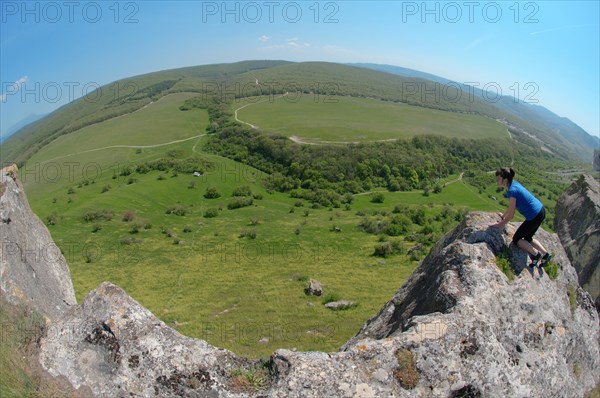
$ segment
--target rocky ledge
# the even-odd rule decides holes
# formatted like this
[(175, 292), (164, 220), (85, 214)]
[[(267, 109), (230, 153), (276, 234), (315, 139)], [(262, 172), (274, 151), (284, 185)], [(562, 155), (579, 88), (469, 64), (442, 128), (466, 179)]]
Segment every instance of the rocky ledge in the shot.
[[(583, 397), (600, 381), (599, 320), (590, 295), (579, 287), (577, 275), (556, 235), (540, 230), (537, 237), (555, 255), (553, 262), (559, 273), (551, 279), (547, 270), (530, 270), (524, 253), (508, 244), (517, 224), (509, 224), (504, 232), (488, 226), (498, 220), (490, 213), (470, 213), (456, 229), (441, 239), (390, 301), (338, 352), (296, 352), (278, 349), (266, 362), (246, 360), (228, 351), (182, 335), (162, 322), (118, 287), (109, 283), (102, 283), (77, 306), (74, 302), (68, 269), (57, 278), (52, 270), (40, 285), (34, 282), (49, 264), (22, 261), (19, 256), (7, 256), (7, 246), (27, 247), (30, 227), (38, 225), (39, 219), (25, 210), (26, 200), (13, 177), (2, 179), (1, 216), (11, 218), (10, 223), (2, 221), (2, 296), (14, 300), (22, 299), (48, 314), (51, 321), (40, 341), (40, 363), (51, 375), (67, 379), (75, 388), (82, 387), (99, 397), (228, 397), (251, 396), (280, 397), (500, 397)], [(51, 241), (46, 229), (38, 227), (35, 237), (41, 242)], [(498, 265), (505, 264), (516, 276), (508, 277)], [(62, 269), (62, 260), (57, 262), (52, 269)], [(13, 217), (24, 219), (17, 224)]]

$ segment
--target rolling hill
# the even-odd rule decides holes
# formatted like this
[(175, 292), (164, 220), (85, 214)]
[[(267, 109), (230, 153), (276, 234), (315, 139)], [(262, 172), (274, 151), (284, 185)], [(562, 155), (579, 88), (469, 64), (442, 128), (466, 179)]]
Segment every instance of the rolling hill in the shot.
[(320, 101), (326, 101), (329, 96), (345, 96), (371, 98), (452, 112), (474, 114), (505, 121), (509, 125), (516, 126), (514, 138), (531, 145), (544, 146), (560, 158), (584, 161), (590, 160), (597, 141), (571, 122), (557, 117), (543, 108), (504, 100), (494, 104), (484, 100), (479, 96), (470, 99), (467, 92), (461, 92), (454, 86), (439, 85), (446, 80), (440, 78), (436, 81), (423, 79), (431, 76), (420, 73), (409, 73), (404, 69), (395, 69), (388, 67), (378, 67), (381, 71), (346, 65), (317, 62), (292, 63), (285, 61), (245, 61), (232, 64), (220, 64), (191, 67), (162, 71), (120, 80), (102, 87), (85, 97), (66, 105), (47, 116), (23, 128), (3, 143), (0, 153), (4, 163), (15, 162), (22, 164), (37, 151), (57, 138), (89, 125), (132, 112), (169, 93), (180, 92), (193, 92), (226, 97), (246, 97), (260, 94), (272, 95), (297, 91), (320, 95)]

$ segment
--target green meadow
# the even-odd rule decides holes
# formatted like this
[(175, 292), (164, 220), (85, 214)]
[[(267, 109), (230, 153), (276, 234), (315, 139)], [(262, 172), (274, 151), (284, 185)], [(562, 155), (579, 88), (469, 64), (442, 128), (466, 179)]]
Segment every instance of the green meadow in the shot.
[(321, 142), (364, 142), (368, 141), (407, 138), (417, 135), (431, 134), (464, 138), (507, 138), (506, 127), (492, 119), (480, 116), (436, 110), (394, 102), (363, 98), (321, 95), (312, 93), (291, 93), (284, 96), (254, 97), (235, 101), (232, 110), (238, 109), (237, 114), (241, 121), (257, 126), (264, 130), (277, 132), (287, 136), (296, 136), (303, 141), (316, 143)]
[[(20, 171), (33, 210), (44, 220), (69, 264), (78, 301), (105, 280), (116, 284), (165, 322), (182, 333), (250, 357), (262, 357), (279, 348), (334, 351), (355, 334), (397, 290), (424, 257), (433, 242), (456, 225), (463, 210), (501, 211), (504, 207), (490, 197), (495, 194), (491, 175), (489, 189), (481, 192), (452, 175), (441, 192), (425, 196), (422, 191), (384, 193), (383, 203), (371, 203), (371, 193), (355, 195), (350, 206), (338, 208), (313, 208), (310, 203), (291, 198), (287, 194), (265, 191), (263, 181), (270, 177), (251, 167), (202, 151), (203, 132), (208, 120), (205, 110), (180, 111), (178, 107), (192, 94), (180, 93), (166, 96), (142, 110), (84, 128), (60, 138), (38, 152)], [(375, 222), (387, 220), (395, 214), (405, 215), (423, 208), (424, 222), (410, 222), (404, 234), (394, 237), (362, 231), (359, 226), (366, 218)], [(183, 159), (195, 157), (202, 175), (170, 170), (123, 171), (132, 166), (159, 159)], [(347, 299), (358, 305), (344, 311), (330, 311), (323, 306), (325, 297), (310, 297), (303, 293), (310, 277), (321, 282), (327, 299)], [(397, 241), (402, 252), (385, 258), (373, 256), (375, 247), (386, 241)], [(245, 190), (250, 206), (232, 209), (234, 191)], [(371, 104), (367, 100), (339, 102), (347, 110)], [(410, 254), (408, 250), (419, 244), (415, 237), (430, 239), (423, 250)], [(204, 197), (209, 187), (214, 187), (220, 196), (212, 199)], [(265, 104), (265, 112), (271, 105), (287, 109), (288, 104)], [(304, 112), (309, 112), (313, 104), (306, 102)], [(379, 102), (381, 107), (403, 107)], [(306, 121), (317, 120), (322, 116), (306, 117)], [(337, 137), (323, 133), (323, 140)], [(377, 137), (373, 128), (368, 137)], [(380, 126), (393, 124), (379, 121)]]

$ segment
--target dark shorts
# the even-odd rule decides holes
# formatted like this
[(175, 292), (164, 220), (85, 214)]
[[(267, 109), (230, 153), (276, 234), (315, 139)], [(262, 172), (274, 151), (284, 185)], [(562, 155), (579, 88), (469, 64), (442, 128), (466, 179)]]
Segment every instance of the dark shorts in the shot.
[(516, 245), (520, 239), (524, 239), (531, 243), (534, 235), (537, 231), (545, 218), (545, 209), (543, 206), (541, 210), (536, 217), (531, 220), (523, 222), (520, 226), (515, 233), (513, 237), (513, 241)]

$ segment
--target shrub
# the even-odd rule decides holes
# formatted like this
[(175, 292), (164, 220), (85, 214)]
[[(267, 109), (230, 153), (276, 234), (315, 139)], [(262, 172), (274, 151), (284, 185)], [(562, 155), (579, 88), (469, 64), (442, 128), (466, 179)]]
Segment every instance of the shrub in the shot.
[(133, 221), (135, 218), (135, 213), (133, 210), (129, 210), (125, 212), (122, 217), (122, 221), (127, 222)]
[(375, 234), (380, 234), (384, 232), (388, 227), (388, 222), (377, 219), (372, 219), (365, 216), (359, 223), (358, 228), (364, 232)]
[(188, 189), (195, 189), (196, 187), (196, 181), (192, 180), (190, 181), (189, 181), (188, 185)]
[(102, 193), (103, 193), (107, 192), (111, 190), (111, 186), (112, 185), (108, 184), (106, 185), (102, 188), (101, 194)]
[(373, 255), (374, 256), (386, 258), (394, 255), (401, 254), (405, 251), (402, 245), (399, 241), (393, 240), (395, 241), (386, 241), (376, 246)]
[(104, 221), (110, 221), (114, 215), (114, 212), (111, 210), (101, 209), (103, 210), (87, 211), (85, 212), (83, 216), (83, 220), (87, 222)]
[(92, 228), (92, 232), (95, 233), (101, 230), (102, 230), (102, 226), (101, 225), (96, 223), (97, 224), (94, 224)]
[(218, 216), (218, 209), (214, 208), (208, 208), (204, 213), (204, 217), (207, 218), (213, 218)]
[(250, 206), (254, 203), (252, 198), (244, 197), (237, 197), (227, 204), (227, 208), (231, 210), (244, 207)]
[(139, 244), (143, 242), (141, 241), (143, 240), (131, 237), (130, 237), (122, 239), (121, 238), (120, 243), (123, 245)]
[(244, 186), (240, 186), (235, 188), (232, 193), (233, 198), (234, 197), (248, 197), (252, 196), (252, 192), (249, 186), (245, 185)]
[(56, 213), (52, 213), (46, 217), (46, 221), (47, 225), (56, 225), (58, 221), (58, 217)]
[(170, 206), (166, 211), (166, 214), (173, 214), (179, 216), (184, 216), (186, 215), (188, 211), (187, 208), (181, 205)]
[(376, 192), (372, 194), (371, 195), (371, 200), (369, 200), (373, 203), (383, 203), (385, 199), (385, 197), (383, 193), (381, 192)]
[(239, 238), (243, 238), (246, 237), (251, 239), (255, 239), (257, 235), (257, 233), (255, 229), (247, 229), (249, 230), (244, 230), (240, 233)]
[(208, 187), (205, 192), (204, 197), (207, 199), (215, 199), (221, 197), (221, 194), (217, 191), (216, 187)]
[(143, 228), (143, 224), (139, 223), (133, 223), (130, 232), (131, 234), (135, 234), (139, 232), (139, 230)]
[(183, 232), (186, 233), (191, 233), (193, 231), (191, 227), (187, 226), (183, 228)]

